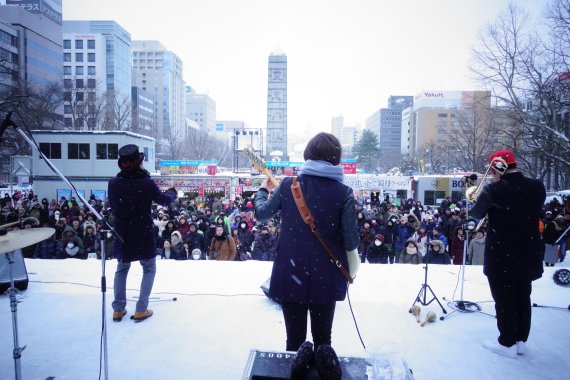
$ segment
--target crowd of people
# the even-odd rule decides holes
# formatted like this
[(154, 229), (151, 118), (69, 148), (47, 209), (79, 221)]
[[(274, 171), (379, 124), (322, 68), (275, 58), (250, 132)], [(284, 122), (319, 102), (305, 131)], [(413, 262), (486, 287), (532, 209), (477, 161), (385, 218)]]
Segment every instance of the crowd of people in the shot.
[[(359, 233), (359, 253), (362, 263), (379, 264), (409, 263), (462, 264), (466, 251), (465, 264), (482, 265), (485, 247), (485, 224), (478, 230), (466, 234), (468, 213), (465, 202), (455, 202), (447, 198), (437, 207), (425, 206), (410, 199), (401, 201), (399, 206), (387, 200), (360, 198), (355, 201)], [(264, 223), (259, 223), (253, 213), (253, 198), (238, 198), (228, 202), (220, 197), (203, 197), (200, 202), (183, 198), (165, 207), (153, 204), (152, 213), (157, 245), (157, 256), (162, 259), (187, 260), (252, 260), (273, 261), (280, 232), (280, 214)], [(113, 257), (112, 242), (114, 238), (109, 232), (102, 232), (103, 223), (97, 220), (88, 207), (81, 205), (76, 198), (41, 199), (32, 191), (12, 198), (6, 193), (1, 199), (0, 224), (20, 222), (9, 228), (32, 228), (46, 226), (54, 228), (57, 233), (44, 241), (22, 249), (25, 258), (51, 259), (75, 258), (79, 259), (100, 258), (102, 241), (105, 240), (105, 254), (108, 259)], [(540, 228), (545, 245), (544, 261), (547, 267), (564, 260), (570, 234), (567, 230), (570, 225), (570, 209), (555, 198), (544, 205)], [(88, 201), (92, 207), (112, 225), (113, 217), (106, 202), (91, 197)]]

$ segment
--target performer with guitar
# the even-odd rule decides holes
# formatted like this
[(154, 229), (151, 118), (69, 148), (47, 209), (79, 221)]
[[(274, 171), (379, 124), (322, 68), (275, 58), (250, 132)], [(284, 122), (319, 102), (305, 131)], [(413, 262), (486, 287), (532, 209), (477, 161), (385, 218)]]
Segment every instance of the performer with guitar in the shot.
[[(302, 377), (314, 362), (321, 377), (328, 379), (341, 379), (342, 373), (338, 358), (331, 345), (331, 334), (336, 302), (344, 300), (347, 292), (347, 268), (351, 271), (350, 283), (356, 268), (349, 266), (348, 251), (354, 252), (358, 245), (358, 234), (353, 189), (343, 184), (343, 169), (340, 165), (342, 151), (340, 143), (334, 135), (320, 132), (310, 140), (304, 152), (305, 162), (298, 177), (287, 177), (279, 185), (266, 169), (261, 168), (267, 177), (260, 186), (255, 198), (255, 212), (258, 220), (266, 221), (281, 209), (281, 234), (277, 244), (269, 291), (270, 297), (282, 305), (287, 337), (286, 351), (298, 351), (292, 367), (292, 377)], [(301, 215), (293, 193), (297, 184), (318, 229), (319, 238)], [(307, 331), (307, 317), (310, 313), (313, 342), (305, 342)], [(330, 250), (337, 260), (332, 263)]]

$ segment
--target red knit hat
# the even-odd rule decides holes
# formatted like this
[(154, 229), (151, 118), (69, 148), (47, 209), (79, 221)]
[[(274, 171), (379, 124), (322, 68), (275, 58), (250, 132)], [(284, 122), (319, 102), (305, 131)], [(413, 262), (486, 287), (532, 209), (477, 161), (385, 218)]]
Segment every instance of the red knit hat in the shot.
[(377, 234), (376, 236), (375, 234), (375, 239), (379, 240), (383, 242), (384, 242), (384, 236), (381, 234)]
[[(488, 162), (490, 163), (496, 158), (500, 158), (504, 160), (509, 166), (512, 165), (516, 165), (516, 162), (515, 157), (513, 152), (509, 150), (500, 150), (490, 154)], [(502, 171), (504, 171), (508, 168), (504, 168), (503, 169), (501, 161), (496, 161), (493, 163), (493, 167)]]

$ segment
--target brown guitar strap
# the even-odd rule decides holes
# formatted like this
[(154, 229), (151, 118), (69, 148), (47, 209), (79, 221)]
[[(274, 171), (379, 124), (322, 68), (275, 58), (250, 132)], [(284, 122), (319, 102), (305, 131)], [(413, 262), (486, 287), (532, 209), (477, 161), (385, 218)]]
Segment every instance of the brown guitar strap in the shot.
[(348, 272), (336, 256), (327, 242), (321, 235), (316, 226), (315, 221), (305, 200), (299, 183), (294, 176), (291, 188), (294, 199), (302, 218), (305, 223), (309, 225), (311, 229), (323, 246), (327, 252), (331, 260), (339, 269), (350, 284), (352, 284), (353, 280)]

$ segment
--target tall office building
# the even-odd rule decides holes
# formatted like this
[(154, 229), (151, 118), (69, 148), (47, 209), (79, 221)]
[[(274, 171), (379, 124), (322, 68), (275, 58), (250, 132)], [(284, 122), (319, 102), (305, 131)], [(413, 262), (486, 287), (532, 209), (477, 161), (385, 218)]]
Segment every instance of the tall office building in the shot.
[(342, 115), (338, 115), (340, 116), (333, 117), (331, 121), (331, 133), (340, 140), (341, 140), (342, 136), (342, 130), (344, 126), (344, 118)]
[(388, 100), (388, 108), (381, 108), (369, 117), (366, 121), (366, 129), (370, 130), (376, 134), (378, 138), (380, 151), (383, 159), (389, 161), (390, 165), (399, 161), (401, 153), (402, 137), (402, 111), (413, 104), (413, 96), (390, 96)]
[(216, 103), (208, 94), (197, 94), (191, 86), (186, 86), (185, 100), (186, 102), (186, 118), (195, 121), (199, 126), (200, 131), (212, 134), (216, 133)]
[(153, 96), (155, 100), (155, 129), (153, 137), (157, 139), (158, 155), (162, 155), (164, 151), (168, 146), (168, 140), (170, 136), (181, 140), (186, 134), (185, 89), (185, 83), (183, 79), (183, 62), (174, 52), (170, 51), (158, 41), (150, 40), (133, 40), (132, 44), (133, 64), (133, 86), (139, 87)]
[(154, 127), (155, 119), (154, 115), (155, 107), (155, 101), (153, 96), (141, 88), (137, 87), (131, 87), (132, 95), (131, 99), (132, 105), (132, 127), (130, 131), (152, 137), (155, 129)]
[[(268, 79), (267, 112), (266, 155), (267, 159), (278, 158), (284, 160), (288, 160), (287, 142), (287, 57), (284, 53), (278, 52), (274, 52), (269, 56)], [(281, 152), (282, 156), (277, 155), (271, 156), (275, 152)]]
[[(108, 96), (121, 103), (131, 98), (131, 34), (114, 21), (77, 21), (66, 20), (63, 22), (64, 44), (64, 65), (69, 65), (70, 62), (75, 66), (84, 66), (84, 73), (94, 64), (98, 67), (104, 66), (104, 76), (97, 85), (102, 86)], [(71, 61), (65, 61), (70, 58), (65, 53), (71, 53)], [(71, 75), (77, 75), (73, 70)]]
[(62, 67), (61, 63), (62, 51), (61, 1), (54, 1), (48, 2), (57, 8), (59, 3), (59, 13), (55, 12), (54, 18), (59, 19), (59, 23), (35, 11), (37, 5), (39, 10), (40, 1), (8, 1), (6, 6), (0, 6), (0, 34), (2, 38), (0, 42), (0, 48), (2, 73), (0, 77), (3, 84), (13, 87), (27, 85), (43, 85), (61, 81), (62, 75)]

